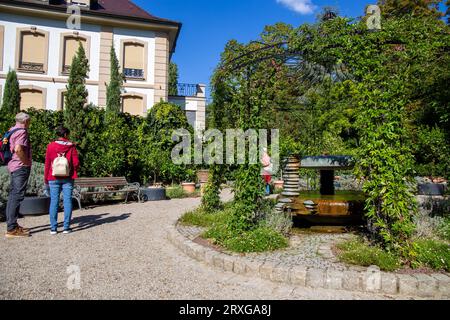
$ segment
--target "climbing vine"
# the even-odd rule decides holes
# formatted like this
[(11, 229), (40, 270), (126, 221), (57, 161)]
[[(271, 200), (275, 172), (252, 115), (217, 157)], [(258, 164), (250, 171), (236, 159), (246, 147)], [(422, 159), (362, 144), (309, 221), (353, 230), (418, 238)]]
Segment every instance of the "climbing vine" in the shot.
[[(364, 190), (367, 194), (366, 215), (372, 239), (387, 248), (401, 253), (406, 258), (415, 253), (409, 239), (414, 230), (412, 219), (416, 206), (411, 183), (417, 158), (413, 147), (418, 128), (422, 126), (437, 126), (449, 143), (448, 112), (449, 90), (445, 84), (448, 80), (450, 32), (447, 24), (433, 17), (393, 17), (383, 20), (383, 29), (377, 32), (369, 31), (365, 22), (337, 17), (311, 25), (305, 24), (296, 29), (282, 24), (266, 27), (259, 41), (246, 44), (229, 41), (213, 78), (215, 106), (212, 117), (219, 117), (231, 127), (260, 129), (279, 125), (282, 133), (282, 145), (295, 145), (297, 149), (318, 153), (340, 151), (357, 156), (356, 174), (364, 183)], [(263, 193), (259, 174), (260, 166), (247, 163), (237, 169), (235, 190), (236, 208), (234, 218), (230, 223), (231, 227), (238, 230), (251, 229)], [(300, 128), (297, 123), (310, 124), (309, 129)], [(292, 68), (290, 60), (295, 60), (296, 68)]]

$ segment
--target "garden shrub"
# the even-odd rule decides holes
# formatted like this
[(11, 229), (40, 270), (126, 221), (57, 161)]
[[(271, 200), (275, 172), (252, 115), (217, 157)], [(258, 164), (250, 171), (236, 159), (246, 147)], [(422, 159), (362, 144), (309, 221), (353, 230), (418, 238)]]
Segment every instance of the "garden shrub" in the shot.
[(225, 210), (212, 213), (205, 212), (202, 208), (198, 208), (198, 209), (185, 213), (179, 221), (182, 225), (191, 225), (201, 227), (211, 227), (216, 224), (223, 224), (227, 216), (228, 212)]
[[(77, 113), (77, 122), (80, 122), (82, 141), (78, 141), (70, 137), (77, 145), (80, 156), (81, 164), (79, 176), (90, 177), (125, 176), (131, 182), (147, 183), (151, 176), (153, 181), (168, 183), (178, 183), (186, 179), (192, 179), (195, 174), (192, 166), (177, 166), (173, 164), (170, 155), (172, 147), (170, 124), (152, 120), (150, 115), (148, 119), (121, 113), (107, 118), (105, 110), (89, 104)], [(28, 109), (27, 111), (31, 117), (29, 132), (33, 150), (33, 161), (44, 163), (47, 145), (55, 139), (55, 128), (64, 123), (64, 113), (59, 111)], [(164, 115), (173, 120), (172, 127), (188, 125), (186, 117), (179, 107), (170, 104), (170, 108)], [(0, 112), (0, 134), (2, 135), (14, 125), (14, 116)], [(164, 132), (158, 131), (158, 139), (163, 139), (156, 142), (152, 125), (165, 129)], [(174, 118), (180, 119), (173, 122)]]
[(362, 241), (354, 240), (353, 241), (349, 241), (338, 244), (337, 247), (339, 250), (338, 257), (341, 261), (346, 263), (368, 267), (374, 265), (378, 266), (382, 271), (394, 271), (401, 267), (401, 261), (398, 255), (385, 251), (381, 247), (375, 246), (371, 246), (367, 243)]
[[(40, 163), (34, 162), (32, 168), (27, 188), (27, 195), (37, 196), (42, 194), (44, 185), (44, 165)], [(10, 176), (7, 167), (2, 166), (4, 167), (0, 167), (0, 211), (5, 209), (9, 193), (10, 180)]]
[(186, 194), (182, 187), (182, 186), (179, 185), (177, 186), (168, 187), (166, 190), (166, 194), (168, 198), (173, 199), (177, 199), (186, 197)]
[(437, 228), (437, 233), (440, 238), (447, 241), (450, 241), (450, 217), (444, 217), (440, 222)]
[(441, 270), (450, 271), (450, 244), (430, 239), (424, 239), (422, 240), (418, 240), (414, 242), (415, 252), (415, 256), (411, 266), (416, 267), (421, 267), (425, 266), (437, 270)]
[(268, 227), (262, 225), (252, 229), (252, 230), (237, 233), (230, 229), (226, 223), (215, 223), (213, 227), (203, 234), (204, 237), (210, 239), (215, 243), (223, 246), (227, 249), (234, 252), (243, 253), (263, 252), (272, 251), (284, 248), (288, 246), (288, 240), (280, 233)]
[(202, 236), (227, 249), (234, 252), (242, 253), (259, 252), (272, 251), (284, 248), (288, 246), (288, 241), (283, 234), (269, 226), (262, 220), (255, 223), (255, 227), (248, 230), (234, 229), (231, 227), (235, 223), (236, 215), (235, 211), (239, 209), (239, 203), (233, 202), (225, 205), (224, 209), (208, 215), (214, 216), (212, 225)]

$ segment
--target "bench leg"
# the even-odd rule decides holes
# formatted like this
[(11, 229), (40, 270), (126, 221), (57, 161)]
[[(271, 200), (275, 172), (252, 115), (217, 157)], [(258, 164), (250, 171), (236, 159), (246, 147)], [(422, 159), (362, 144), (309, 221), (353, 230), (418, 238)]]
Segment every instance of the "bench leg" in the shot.
[(128, 198), (129, 192), (127, 192), (126, 194), (125, 205), (128, 201)]
[(77, 201), (79, 208), (79, 210), (82, 210), (81, 199), (79, 197), (75, 196), (73, 198)]

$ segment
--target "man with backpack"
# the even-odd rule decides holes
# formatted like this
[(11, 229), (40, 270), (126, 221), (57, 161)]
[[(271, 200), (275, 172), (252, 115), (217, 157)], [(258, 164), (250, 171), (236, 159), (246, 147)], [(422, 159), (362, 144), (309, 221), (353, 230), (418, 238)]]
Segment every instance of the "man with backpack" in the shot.
[(28, 129), (30, 124), (30, 116), (22, 112), (16, 115), (16, 125), (7, 132), (3, 138), (1, 144), (0, 159), (3, 165), (7, 165), (10, 173), (10, 189), (6, 211), (7, 229), (6, 238), (21, 238), (30, 236), (29, 230), (20, 226), (17, 222), (19, 215), (20, 204), (24, 200), (32, 165), (32, 151), (28, 133)]
[(56, 131), (58, 139), (47, 146), (45, 162), (44, 180), (45, 184), (49, 186), (51, 202), (50, 203), (50, 213), (51, 235), (57, 235), (58, 231), (58, 210), (61, 191), (63, 192), (64, 206), (64, 227), (63, 234), (69, 234), (71, 231), (70, 227), (72, 212), (72, 196), (74, 185), (74, 180), (78, 177), (77, 172), (79, 168), (79, 162), (78, 153), (75, 144), (68, 140), (70, 132), (66, 127), (59, 126)]

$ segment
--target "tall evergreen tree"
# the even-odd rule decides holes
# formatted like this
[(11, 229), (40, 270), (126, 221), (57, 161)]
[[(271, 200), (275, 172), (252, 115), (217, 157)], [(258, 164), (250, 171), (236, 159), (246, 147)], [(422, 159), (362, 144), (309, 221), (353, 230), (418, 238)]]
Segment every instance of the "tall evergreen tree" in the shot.
[(118, 61), (114, 46), (112, 45), (110, 54), (111, 58), (111, 77), (109, 85), (107, 87), (107, 104), (106, 108), (107, 114), (117, 114), (121, 112), (121, 89), (123, 85), (123, 76), (120, 71), (119, 61)]
[(443, 13), (439, 11), (439, 4), (443, 0), (378, 0), (378, 4), (381, 9), (383, 17), (389, 18), (392, 17), (399, 17), (407, 15), (418, 17), (433, 16), (431, 17), (441, 18), (443, 15)]
[(7, 75), (3, 97), (3, 101), (1, 111), (6, 114), (14, 115), (20, 112), (20, 99), (21, 101), (20, 95), (19, 84), (15, 70), (10, 70)]
[(169, 70), (169, 95), (172, 96), (177, 96), (178, 94), (178, 67), (175, 63), (171, 62), (170, 61)]
[(77, 53), (74, 57), (71, 65), (67, 88), (67, 92), (65, 96), (64, 113), (65, 125), (70, 129), (72, 138), (75, 141), (80, 145), (81, 149), (84, 147), (83, 142), (84, 132), (83, 117), (83, 112), (84, 107), (87, 102), (88, 92), (86, 88), (86, 78), (88, 77), (89, 67), (89, 63), (84, 49), (80, 42), (80, 44)]

